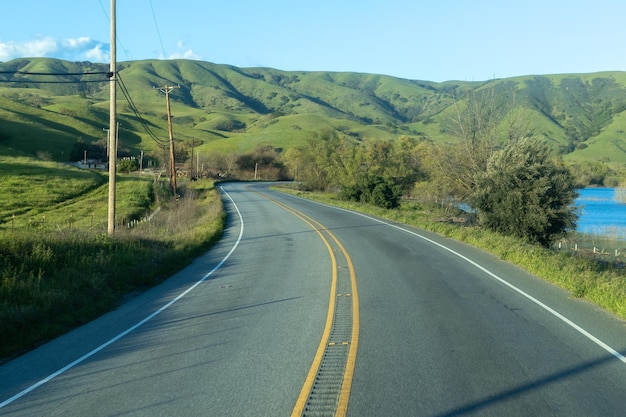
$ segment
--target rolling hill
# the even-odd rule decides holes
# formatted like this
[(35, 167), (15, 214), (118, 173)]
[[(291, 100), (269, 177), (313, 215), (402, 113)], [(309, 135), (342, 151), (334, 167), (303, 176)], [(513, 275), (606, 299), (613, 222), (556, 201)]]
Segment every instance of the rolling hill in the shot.
[[(470, 94), (488, 89), (522, 115), (532, 131), (542, 136), (569, 159), (626, 162), (626, 72), (608, 72), (587, 74), (534, 75), (481, 82), (452, 81), (441, 83), (403, 79), (380, 75), (355, 73), (284, 71), (267, 68), (244, 68), (187, 60), (144, 60), (118, 63), (120, 90), (127, 94), (118, 93), (121, 149), (131, 155), (142, 151), (158, 153), (157, 141), (167, 139), (166, 102), (158, 87), (181, 86), (171, 92), (175, 138), (183, 142), (194, 141), (200, 152), (244, 152), (264, 143), (284, 149), (298, 145), (318, 131), (332, 129), (359, 140), (396, 138), (402, 135), (429, 138), (436, 141), (451, 141), (455, 138), (446, 133), (445, 122), (457, 104)], [(54, 160), (67, 161), (75, 142), (103, 142), (108, 127), (109, 85), (106, 75), (108, 65), (38, 58), (15, 60), (0, 64), (0, 152), (32, 155), (46, 151)]]

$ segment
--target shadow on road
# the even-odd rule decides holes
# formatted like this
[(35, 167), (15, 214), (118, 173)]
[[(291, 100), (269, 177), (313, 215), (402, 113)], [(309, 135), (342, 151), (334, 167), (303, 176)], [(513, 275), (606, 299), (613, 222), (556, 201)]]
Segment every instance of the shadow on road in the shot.
[[(454, 417), (468, 415), (472, 413), (478, 412), (498, 403), (506, 401), (559, 382), (564, 381), (572, 377), (592, 370), (593, 369), (617, 360), (613, 355), (607, 355), (596, 360), (587, 362), (575, 367), (563, 370), (563, 371), (554, 373), (538, 380), (496, 393), (485, 398), (474, 401), (465, 405), (433, 416), (434, 417)], [(626, 352), (620, 352), (623, 356)]]

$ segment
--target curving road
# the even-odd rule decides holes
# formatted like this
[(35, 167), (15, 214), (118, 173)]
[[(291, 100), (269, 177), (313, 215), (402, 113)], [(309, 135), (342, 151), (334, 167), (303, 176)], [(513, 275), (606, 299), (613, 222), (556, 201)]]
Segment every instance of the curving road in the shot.
[[(303, 415), (335, 415), (335, 410), (306, 411), (317, 382), (332, 374), (340, 383), (325, 382), (318, 392), (348, 409), (338, 408), (337, 415), (364, 416), (622, 416), (626, 407), (626, 323), (481, 251), (432, 234), (271, 191), (263, 184), (224, 184), (222, 189), (230, 220), (223, 240), (211, 251), (161, 285), (137, 297), (107, 315), (0, 367), (0, 416), (280, 416)], [(316, 359), (330, 357), (329, 348), (342, 351), (329, 365)]]

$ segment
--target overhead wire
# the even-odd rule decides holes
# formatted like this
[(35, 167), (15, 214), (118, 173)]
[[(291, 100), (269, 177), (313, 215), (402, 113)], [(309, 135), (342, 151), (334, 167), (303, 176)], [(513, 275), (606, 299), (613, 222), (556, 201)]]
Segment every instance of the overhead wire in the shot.
[(119, 72), (117, 75), (118, 85), (120, 89), (125, 97), (131, 109), (150, 138), (157, 143), (160, 147), (164, 148), (168, 146), (167, 142), (159, 138), (154, 134), (141, 114), (134, 103), (126, 86)]
[[(49, 76), (61, 77), (70, 76), (74, 77), (81, 76), (106, 75), (108, 79), (85, 80), (81, 79), (67, 80), (56, 80), (8, 79), (0, 79), (0, 83), (58, 84), (96, 83), (108, 82), (112, 81), (112, 73), (107, 71), (76, 72), (70, 73), (60, 73), (56, 72), (52, 73), (23, 71), (19, 70), (11, 71), (0, 71), (0, 75), (7, 75), (44, 76), (51, 77)], [(150, 128), (148, 124), (142, 116), (134, 102), (119, 72), (116, 77), (117, 83), (128, 103), (130, 108), (133, 112), (143, 128), (151, 139), (155, 141), (159, 146), (164, 148), (168, 146), (166, 141), (157, 137)]]
[(91, 83), (96, 83), (109, 82), (106, 80), (73, 80), (69, 81), (55, 80), (40, 80), (36, 81), (30, 80), (0, 80), (0, 83), (5, 83), (28, 84), (68, 84)]
[[(136, 106), (129, 92), (124, 83), (119, 71), (116, 74), (117, 84), (120, 88), (131, 109), (150, 138), (157, 143), (160, 147), (166, 147), (166, 142), (159, 138), (154, 134)], [(165, 58), (165, 51), (159, 28), (157, 23), (155, 11), (151, 0), (149, 0), (150, 5), (160, 44)], [(99, 0), (100, 5), (108, 21), (110, 20), (109, 14), (101, 0)], [(129, 59), (128, 53), (119, 39), (119, 36), (115, 36), (127, 57)]]
[[(38, 76), (55, 76), (59, 77), (80, 76), (106, 75), (109, 80), (85, 80), (81, 79), (75, 80), (41, 80), (9, 79), (10, 80), (0, 79), (0, 83), (19, 83), (42, 84), (61, 84), (84, 83), (96, 83), (112, 81), (113, 74), (109, 71), (73, 72), (75, 73), (29, 72), (31, 71), (12, 70), (14, 71), (0, 71), (0, 75), (15, 75)], [(115, 79), (131, 109), (150, 138), (159, 146), (164, 148), (170, 145), (167, 142), (159, 138), (154, 134), (136, 106), (119, 72), (117, 71)], [(153, 5), (152, 0), (148, 0), (150, 5), (154, 22), (164, 58), (166, 55), (165, 50)], [(101, 0), (98, 1), (108, 21), (109, 15)], [(123, 49), (128, 58), (127, 51), (120, 42)]]
[[(130, 59), (128, 52), (119, 38), (120, 37), (116, 35), (116, 39), (119, 44), (120, 44), (121, 48), (126, 56), (126, 57), (129, 61)], [(110, 20), (109, 13), (105, 7), (102, 2), (102, 0), (99, 0), (100, 5), (105, 16), (108, 22), (110, 22)]]
[[(77, 77), (99, 75), (105, 75), (110, 79), (113, 73), (106, 71), (99, 71), (81, 72), (65, 73), (51, 72), (51, 73), (14, 70), (9, 71), (0, 71), (0, 75), (7, 75), (36, 76)], [(109, 81), (105, 79), (95, 79), (87, 80), (83, 79), (63, 80), (44, 80), (22, 79), (0, 79), (0, 83), (19, 83), (42, 84), (61, 84), (84, 83), (97, 83)]]
[(149, 0), (149, 1), (155, 26), (158, 37), (162, 51), (164, 60), (167, 57), (161, 35), (159, 27), (153, 5), (152, 0)]
[(66, 73), (35, 72), (16, 70), (11, 71), (0, 71), (0, 74), (8, 74), (15, 75), (13, 74), (26, 75), (34, 75), (55, 76), (71, 76), (94, 75), (108, 75), (111, 73), (107, 71), (86, 72)]

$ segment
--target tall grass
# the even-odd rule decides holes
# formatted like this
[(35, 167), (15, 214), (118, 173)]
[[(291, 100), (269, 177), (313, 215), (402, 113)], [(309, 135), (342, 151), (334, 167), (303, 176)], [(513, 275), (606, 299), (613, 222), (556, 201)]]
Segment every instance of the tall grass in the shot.
[[(154, 285), (185, 265), (221, 237), (225, 220), (219, 195), (210, 181), (200, 181), (191, 189), (184, 190), (185, 197), (177, 201), (161, 202), (161, 209), (148, 221), (140, 223), (131, 228), (120, 226), (111, 238), (99, 227), (35, 227), (10, 229), (6, 227), (0, 233), (0, 358), (20, 352), (94, 318), (114, 307), (130, 292)], [(125, 203), (127, 213), (145, 211), (147, 201), (151, 201), (151, 187), (145, 187), (146, 181), (140, 181), (141, 188), (133, 187), (135, 200), (133, 204)], [(69, 212), (56, 206), (49, 218), (67, 216)], [(102, 197), (88, 192), (86, 198), (88, 202)]]

